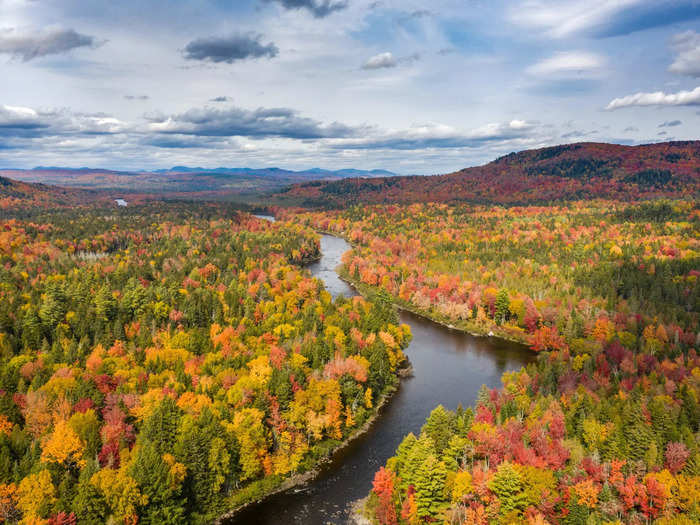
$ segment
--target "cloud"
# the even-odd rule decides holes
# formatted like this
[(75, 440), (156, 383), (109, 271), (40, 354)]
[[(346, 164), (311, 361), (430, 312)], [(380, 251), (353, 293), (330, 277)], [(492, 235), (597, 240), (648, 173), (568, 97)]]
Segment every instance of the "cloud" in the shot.
[(600, 38), (624, 35), (647, 29), (690, 20), (700, 17), (700, 4), (695, 0), (599, 0), (595, 1), (587, 0), (523, 0), (509, 9), (510, 18), (513, 23), (534, 29), (544, 31), (545, 35), (555, 38), (562, 38), (578, 34)]
[(26, 107), (0, 105), (0, 137), (9, 137), (30, 139), (42, 137), (49, 137), (64, 136), (68, 137), (104, 135), (121, 133), (129, 129), (128, 125), (118, 119), (102, 113), (91, 114), (79, 113), (73, 113), (67, 110), (37, 110)]
[(693, 77), (700, 77), (700, 34), (690, 30), (674, 36), (672, 42), (672, 46), (678, 54), (674, 61), (669, 68), (671, 72)]
[(210, 98), (210, 102), (220, 103), (229, 101), (230, 100), (229, 97), (225, 96), (218, 96), (211, 99)]
[(300, 116), (296, 111), (288, 108), (261, 108), (250, 110), (234, 107), (221, 110), (207, 107), (196, 109), (191, 109), (183, 113), (169, 116), (157, 115), (149, 116), (149, 130), (157, 133), (168, 134), (193, 135), (211, 137), (242, 136), (253, 138), (261, 138), (276, 137), (294, 139), (314, 139), (353, 136), (358, 131), (349, 126), (336, 122), (325, 124), (310, 118)]
[(147, 95), (126, 95), (123, 97), (127, 100), (136, 100), (143, 101), (148, 100), (151, 98)]
[(230, 148), (233, 144), (229, 141), (222, 141), (221, 138), (207, 138), (207, 140), (203, 140), (202, 137), (196, 137), (185, 135), (156, 135), (143, 138), (139, 143), (146, 146), (151, 146), (159, 148), (174, 149), (199, 149), (203, 148), (212, 149), (218, 149), (224, 146)]
[(396, 67), (403, 64), (408, 65), (421, 59), (421, 54), (417, 53), (401, 57), (394, 57), (391, 52), (384, 52), (371, 57), (362, 65), (362, 69), (367, 70), (387, 69)]
[(640, 129), (634, 126), (628, 126), (622, 131), (627, 132), (638, 132), (639, 130)]
[(4, 137), (11, 136), (29, 137), (37, 135), (41, 129), (49, 128), (49, 123), (42, 120), (39, 114), (34, 110), (30, 108), (2, 105), (0, 105), (0, 136)]
[(413, 19), (418, 18), (430, 17), (433, 13), (430, 11), (425, 9), (421, 9), (419, 10), (415, 10), (407, 14), (406, 16)]
[(596, 130), (589, 131), (579, 130), (574, 130), (569, 132), (568, 132), (561, 135), (561, 138), (569, 140), (572, 139), (580, 139), (589, 136), (597, 134), (599, 132)]
[(371, 57), (366, 61), (362, 67), (362, 69), (368, 70), (372, 70), (386, 68), (391, 68), (395, 67), (399, 64), (391, 52), (384, 52)]
[(682, 124), (682, 121), (678, 120), (674, 120), (670, 121), (666, 121), (658, 125), (658, 128), (671, 127), (673, 127), (678, 126)]
[(72, 29), (52, 29), (40, 31), (13, 29), (0, 30), (0, 53), (8, 54), (25, 62), (48, 55), (64, 53), (79, 47), (89, 47), (94, 48), (100, 45), (94, 37), (78, 33)]
[(477, 148), (489, 143), (499, 143), (532, 137), (537, 131), (535, 123), (519, 120), (513, 120), (506, 123), (493, 123), (467, 131), (461, 131), (447, 125), (432, 123), (417, 125), (405, 130), (388, 131), (369, 138), (342, 140), (336, 142), (331, 146), (337, 149), (366, 149), (417, 150), (433, 148), (447, 149), (452, 148)]
[(645, 93), (641, 92), (623, 97), (614, 99), (606, 106), (605, 110), (614, 110), (626, 107), (639, 106), (687, 106), (700, 105), (700, 85), (691, 91), (680, 91), (677, 93), (671, 93), (667, 94), (661, 91), (650, 93)]
[(216, 63), (225, 62), (230, 64), (236, 61), (252, 58), (268, 57), (273, 59), (280, 52), (274, 43), (269, 43), (265, 45), (261, 44), (262, 35), (244, 34), (234, 34), (227, 37), (219, 37), (199, 38), (188, 43), (184, 51), (184, 58), (191, 60), (203, 60)]
[(529, 67), (526, 71), (530, 75), (543, 77), (558, 76), (568, 76), (572, 74), (581, 74), (594, 72), (602, 67), (604, 63), (604, 59), (596, 54), (586, 52), (572, 51), (567, 52), (560, 52)]
[(277, 2), (287, 9), (294, 10), (305, 9), (309, 11), (317, 18), (322, 18), (328, 16), (333, 13), (344, 9), (348, 6), (348, 2), (345, 0), (265, 0), (268, 2)]

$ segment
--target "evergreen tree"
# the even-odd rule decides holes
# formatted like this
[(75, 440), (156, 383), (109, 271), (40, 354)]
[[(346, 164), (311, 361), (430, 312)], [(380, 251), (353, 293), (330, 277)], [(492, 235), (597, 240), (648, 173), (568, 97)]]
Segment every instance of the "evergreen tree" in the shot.
[(142, 493), (148, 497), (148, 502), (142, 513), (140, 523), (155, 525), (159, 524), (174, 525), (181, 523), (185, 518), (184, 498), (180, 495), (180, 487), (172, 483), (170, 472), (170, 465), (164, 461), (155, 444), (148, 440), (142, 438), (137, 445), (137, 455), (130, 467), (129, 472), (139, 486)]
[(417, 470), (415, 474), (415, 478), (414, 486), (416, 491), (415, 498), (418, 516), (424, 519), (429, 518), (435, 520), (439, 520), (442, 514), (447, 507), (448, 503), (445, 493), (445, 483), (447, 474), (447, 470), (444, 463), (437, 460), (434, 454), (430, 454), (423, 462)]
[(521, 475), (511, 463), (507, 462), (503, 462), (498, 467), (497, 471), (491, 479), (488, 484), (489, 489), (497, 496), (500, 503), (500, 512), (501, 516), (509, 516), (513, 513), (519, 514), (524, 510), (527, 505), (527, 496), (525, 491)]
[(94, 462), (90, 462), (81, 472), (77, 486), (76, 495), (71, 504), (71, 509), (75, 514), (80, 524), (91, 525), (97, 525), (105, 523), (105, 510), (107, 506), (105, 501), (99, 490), (91, 483), (90, 479), (97, 470), (97, 466)]
[(159, 454), (171, 453), (177, 437), (177, 433), (182, 412), (174, 400), (167, 395), (154, 409), (144, 423), (140, 434), (155, 447)]
[(496, 298), (495, 307), (495, 317), (496, 323), (500, 325), (504, 321), (508, 320), (510, 313), (509, 309), (510, 307), (510, 302), (508, 293), (506, 289), (501, 289), (498, 293)]
[(455, 430), (455, 417), (454, 413), (447, 411), (442, 405), (438, 405), (435, 409), (432, 410), (426, 422), (421, 429), (421, 434), (425, 434), (432, 439), (438, 457), (448, 445), (449, 441)]

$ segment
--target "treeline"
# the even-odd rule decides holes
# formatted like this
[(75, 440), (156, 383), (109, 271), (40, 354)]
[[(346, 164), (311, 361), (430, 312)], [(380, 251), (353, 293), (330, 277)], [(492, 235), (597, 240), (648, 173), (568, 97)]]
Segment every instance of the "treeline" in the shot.
[(357, 298), (333, 300), (320, 283), (298, 265), (319, 256), (319, 239), (312, 230), (295, 224), (269, 223), (223, 205), (174, 203), (108, 211), (61, 212), (0, 222), (0, 520), (10, 523), (165, 523), (206, 522), (241, 503), (259, 497), (291, 475), (313, 468), (317, 460), (367, 420), (378, 400), (393, 387), (410, 334), (406, 326), (398, 326), (391, 305)]

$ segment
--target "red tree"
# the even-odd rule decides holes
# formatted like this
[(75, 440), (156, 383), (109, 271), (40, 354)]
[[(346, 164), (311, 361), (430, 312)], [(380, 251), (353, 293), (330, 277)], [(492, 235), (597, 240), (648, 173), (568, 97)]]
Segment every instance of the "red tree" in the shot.
[(394, 476), (392, 472), (387, 470), (382, 466), (376, 473), (373, 482), (373, 490), (379, 499), (379, 505), (377, 509), (376, 515), (379, 521), (383, 525), (397, 525), (397, 517), (393, 502), (394, 484)]

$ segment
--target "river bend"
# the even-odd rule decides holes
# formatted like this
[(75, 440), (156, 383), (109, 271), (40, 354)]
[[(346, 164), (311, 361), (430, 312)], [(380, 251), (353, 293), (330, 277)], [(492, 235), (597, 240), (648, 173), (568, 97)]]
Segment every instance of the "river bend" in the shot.
[[(461, 402), (465, 407), (472, 405), (482, 384), (492, 387), (498, 386), (503, 372), (518, 369), (534, 359), (534, 355), (521, 345), (495, 338), (477, 337), (439, 325), (409, 312), (400, 312), (400, 321), (410, 325), (413, 338), (405, 352), (413, 366), (413, 376), (402, 380), (398, 390), (369, 430), (335, 455), (332, 461), (322, 467), (318, 476), (306, 484), (272, 496), (259, 503), (248, 507), (224, 523), (237, 525), (346, 524), (349, 519), (351, 502), (368, 495), (374, 474), (394, 452), (404, 436), (410, 432), (418, 433), (432, 409), (439, 404), (454, 410)], [(351, 247), (344, 239), (322, 234), (321, 241), (322, 259), (308, 266), (313, 275), (323, 280), (328, 291), (335, 297), (339, 295), (353, 296), (357, 293), (337, 276), (335, 269), (341, 262), (341, 255)]]

